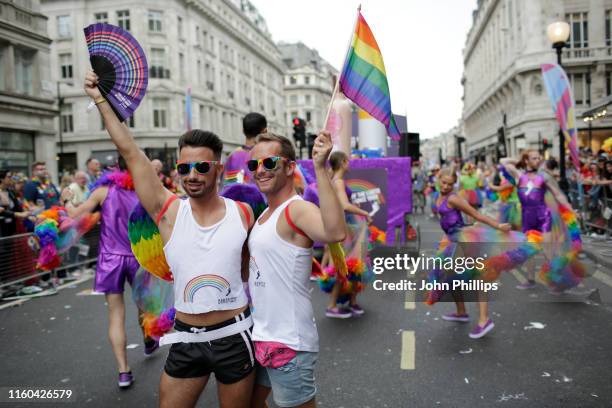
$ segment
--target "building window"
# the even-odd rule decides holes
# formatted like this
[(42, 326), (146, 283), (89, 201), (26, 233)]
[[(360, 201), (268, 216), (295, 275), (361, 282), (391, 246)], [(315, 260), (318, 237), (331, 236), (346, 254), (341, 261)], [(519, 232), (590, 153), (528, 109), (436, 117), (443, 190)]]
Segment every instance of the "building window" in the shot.
[(67, 38), (71, 37), (71, 23), (70, 16), (68, 15), (57, 16), (57, 29), (58, 37), (61, 38)]
[(33, 92), (33, 66), (35, 51), (16, 48), (14, 50), (15, 72), (16, 88), (16, 92), (31, 95)]
[(120, 10), (115, 14), (117, 14), (117, 18), (118, 26), (125, 30), (129, 31), (130, 29), (130, 14), (129, 10)]
[(196, 71), (197, 79), (197, 83), (200, 84), (202, 83), (202, 65), (201, 60), (197, 60), (197, 69), (196, 67), (197, 73)]
[(166, 64), (166, 59), (165, 50), (162, 48), (152, 48), (151, 51), (150, 74), (151, 78), (170, 78), (169, 70), (165, 68)]
[(94, 19), (96, 22), (97, 23), (108, 23), (108, 14), (109, 13), (105, 12), (94, 13)]
[(0, 90), (5, 90), (5, 85), (6, 87), (5, 80), (5, 62), (4, 57), (7, 50), (8, 49), (4, 47), (0, 47)]
[(126, 118), (126, 123), (129, 128), (135, 128), (135, 118), (133, 113), (127, 120)]
[(66, 54), (61, 54), (59, 55), (60, 67), (60, 75), (62, 79), (69, 79), (73, 78), (72, 57), (70, 53), (64, 53)]
[(605, 23), (605, 40), (606, 46), (611, 46), (612, 44), (612, 31), (611, 22), (612, 14), (612, 10), (606, 10)]
[(572, 85), (574, 97), (576, 105), (590, 105), (590, 88), (589, 90), (590, 82), (590, 74), (586, 73), (572, 73), (568, 75)]
[(60, 115), (61, 124), (60, 124), (63, 133), (72, 133), (74, 129), (73, 128), (73, 121), (72, 104), (63, 104), (61, 108), (61, 117)]
[(195, 26), (195, 40), (194, 42), (195, 46), (199, 46), (200, 44), (200, 28), (199, 26)]
[[(183, 53), (179, 53), (179, 81), (182, 82), (185, 80), (185, 58)], [(200, 61), (198, 61), (198, 64), (200, 64)]]
[(290, 84), (292, 85), (297, 84), (297, 77), (293, 75), (291, 76), (290, 77)]
[(312, 116), (310, 111), (306, 111), (306, 121), (309, 122), (312, 120)]
[(608, 96), (612, 95), (612, 71), (607, 70), (605, 74), (606, 80), (606, 95)]
[(153, 100), (153, 128), (167, 128), (168, 104), (168, 99), (161, 99), (157, 98)]
[(290, 105), (297, 105), (298, 101), (298, 99), (297, 95), (290, 95)]
[(307, 85), (311, 84), (310, 83), (310, 76), (305, 76), (304, 79), (304, 83)]
[(311, 104), (311, 95), (305, 95), (305, 104), (307, 105)]
[(178, 38), (183, 40), (184, 36), (183, 20), (181, 16), (177, 16), (177, 30)]
[(161, 11), (148, 10), (148, 23), (149, 31), (152, 32), (162, 32), (162, 19), (163, 15)]
[(570, 40), (569, 38), (570, 47), (575, 48), (588, 48), (588, 23), (587, 19), (588, 13), (584, 12), (585, 13), (574, 13), (566, 15), (566, 19), (570, 25)]
[(207, 31), (203, 30), (203, 47), (208, 50), (209, 44), (208, 34)]

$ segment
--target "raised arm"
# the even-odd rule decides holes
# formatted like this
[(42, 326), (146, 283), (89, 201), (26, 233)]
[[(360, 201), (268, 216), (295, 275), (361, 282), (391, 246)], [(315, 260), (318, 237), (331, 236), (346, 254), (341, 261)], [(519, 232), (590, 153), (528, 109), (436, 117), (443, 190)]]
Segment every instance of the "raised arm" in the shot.
[(71, 189), (65, 188), (61, 195), (61, 199), (65, 206), (67, 214), (71, 218), (77, 218), (87, 213), (95, 212), (93, 211), (104, 202), (108, 193), (108, 187), (104, 186), (98, 188), (91, 193), (87, 200), (82, 203), (77, 207), (72, 205), (71, 201), (74, 194)]
[(326, 162), (332, 148), (330, 132), (322, 131), (318, 136), (315, 141), (312, 154), (319, 195), (320, 209), (311, 203), (305, 202), (295, 206), (295, 224), (303, 231), (314, 241), (329, 243), (343, 241), (346, 235), (346, 226), (344, 216), (344, 212), (325, 167)]
[(520, 173), (516, 166), (518, 164), (518, 160), (517, 160), (513, 158), (501, 158), (500, 163), (506, 170), (509, 174), (513, 176), (517, 181), (520, 176)]
[(565, 196), (559, 189), (557, 186), (557, 184), (547, 172), (541, 172), (544, 174), (544, 178), (546, 183), (546, 186), (549, 190), (557, 202), (567, 207), (571, 208), (571, 206), (567, 200)]
[(466, 200), (456, 195), (452, 195), (448, 200), (448, 202), (452, 208), (456, 208), (457, 209), (478, 221), (499, 230), (504, 231), (510, 231), (512, 225), (505, 223), (507, 224), (500, 224), (495, 220), (487, 216), (482, 214), (474, 209)]
[(145, 155), (143, 151), (139, 149), (127, 126), (119, 121), (109, 104), (102, 96), (97, 87), (98, 77), (93, 71), (89, 71), (86, 76), (85, 83), (85, 91), (95, 102), (103, 119), (105, 127), (121, 155), (125, 160), (134, 181), (135, 190), (143, 206), (152, 218), (156, 219), (165, 202), (172, 194), (162, 184), (149, 160)]

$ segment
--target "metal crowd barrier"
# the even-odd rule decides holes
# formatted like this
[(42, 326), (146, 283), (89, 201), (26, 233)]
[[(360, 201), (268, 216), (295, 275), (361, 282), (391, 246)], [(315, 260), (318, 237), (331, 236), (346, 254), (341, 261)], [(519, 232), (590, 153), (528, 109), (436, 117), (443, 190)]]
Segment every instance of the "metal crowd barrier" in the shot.
[(578, 186), (569, 189), (569, 198), (573, 208), (580, 213), (581, 232), (585, 233), (602, 232), (607, 236), (612, 237), (612, 197), (610, 196), (608, 186), (601, 186), (599, 195), (596, 197), (584, 192), (581, 197), (578, 191)]
[[(62, 263), (59, 267), (49, 271), (36, 270), (36, 262), (38, 255), (38, 244), (33, 234), (29, 233), (0, 238), (0, 295), (15, 292), (24, 286), (36, 284), (40, 278), (60, 277), (70, 271), (91, 264), (97, 260), (100, 229), (98, 225), (84, 235), (78, 244), (62, 255)], [(75, 251), (82, 252), (77, 255)]]

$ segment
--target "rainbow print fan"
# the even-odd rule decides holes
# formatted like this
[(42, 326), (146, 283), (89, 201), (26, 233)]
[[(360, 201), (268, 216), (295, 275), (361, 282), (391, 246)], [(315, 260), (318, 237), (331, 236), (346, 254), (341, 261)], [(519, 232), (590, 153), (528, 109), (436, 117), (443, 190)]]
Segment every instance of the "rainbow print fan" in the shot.
[(99, 90), (115, 112), (120, 121), (124, 121), (132, 115), (144, 97), (148, 82), (148, 66), (145, 54), (141, 46), (130, 33), (114, 25), (103, 23), (98, 23), (87, 26), (84, 30), (87, 45), (93, 70), (99, 77)]

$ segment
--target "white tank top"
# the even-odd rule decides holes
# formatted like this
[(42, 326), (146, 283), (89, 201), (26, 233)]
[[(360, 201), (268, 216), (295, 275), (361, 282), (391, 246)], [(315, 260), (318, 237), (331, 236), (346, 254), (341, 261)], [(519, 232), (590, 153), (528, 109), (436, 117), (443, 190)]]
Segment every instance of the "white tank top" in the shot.
[(176, 310), (190, 314), (196, 314), (219, 310), (235, 309), (246, 306), (248, 302), (242, 283), (241, 274), (241, 259), (243, 245), (247, 237), (238, 206), (233, 200), (223, 198), (225, 203), (225, 217), (212, 226), (205, 227), (199, 226), (193, 216), (189, 199), (180, 201), (176, 219), (169, 241), (164, 245), (164, 252), (169, 266), (174, 277), (174, 300)]
[(276, 208), (269, 219), (261, 226), (259, 220), (268, 210), (263, 213), (253, 227), (249, 239), (250, 260), (249, 287), (253, 305), (252, 313), (254, 324), (252, 339), (256, 341), (273, 341), (282, 343), (294, 350), (317, 352), (319, 348), (318, 337), (311, 300), (309, 279), (312, 266), (312, 248), (299, 247), (282, 239), (277, 232), (277, 221), (284, 213), (284, 209), (291, 202), (302, 198), (295, 195)]

